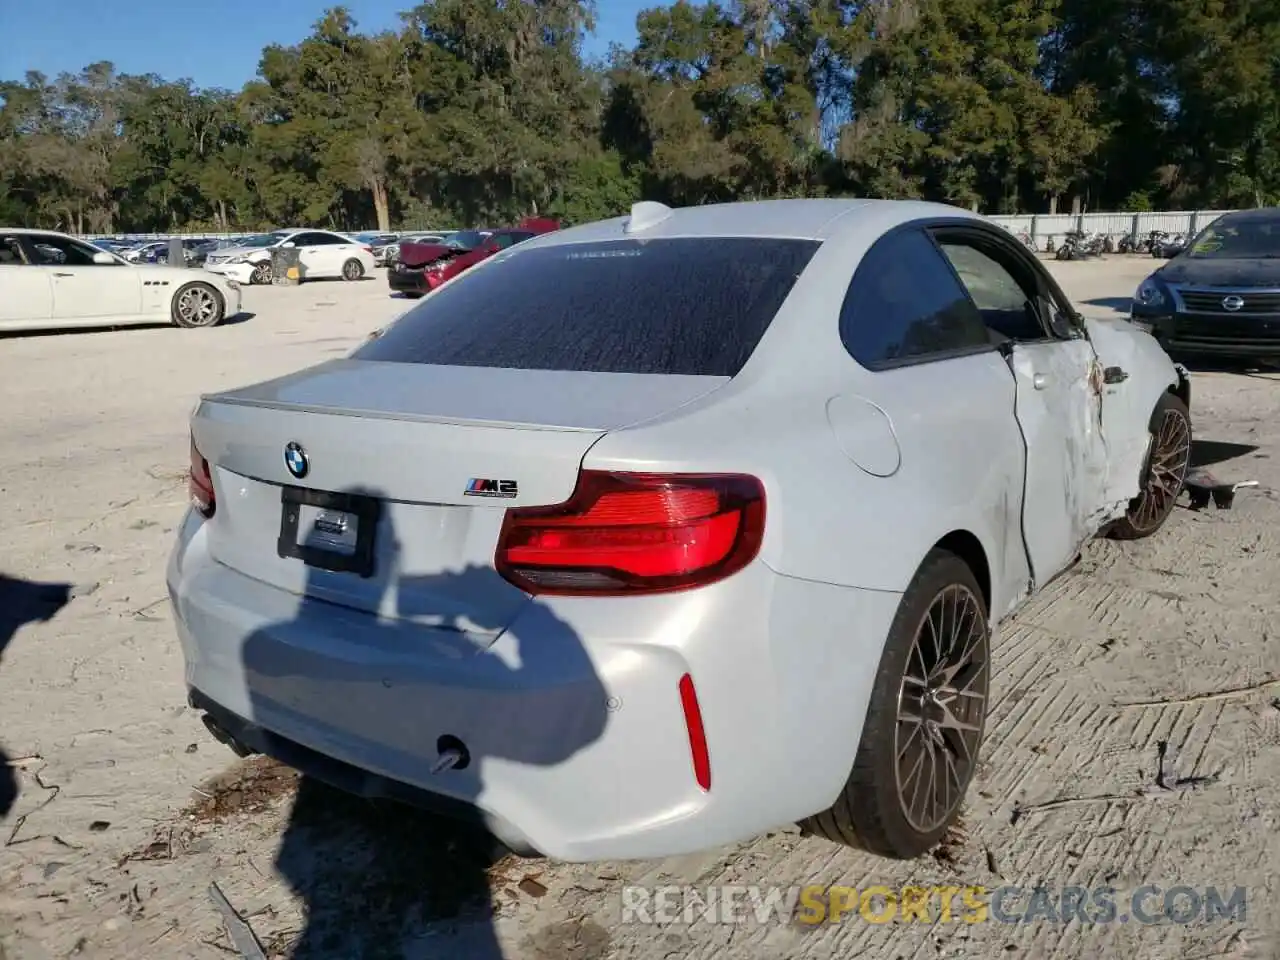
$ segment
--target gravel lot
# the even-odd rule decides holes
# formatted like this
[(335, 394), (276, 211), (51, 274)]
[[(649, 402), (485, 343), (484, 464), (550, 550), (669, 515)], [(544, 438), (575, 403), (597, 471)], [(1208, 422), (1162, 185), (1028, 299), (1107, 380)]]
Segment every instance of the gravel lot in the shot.
[[(1226, 479), (1258, 479), (1230, 512), (1180, 510), (1152, 542), (1090, 545), (1083, 562), (1005, 626), (998, 641), (985, 760), (960, 829), (933, 856), (909, 864), (881, 861), (785, 830), (740, 846), (673, 861), (576, 866), (494, 860), (487, 843), (410, 811), (373, 810), (259, 761), (241, 762), (210, 738), (184, 700), (181, 660), (167, 607), (162, 570), (186, 500), (187, 418), (199, 393), (273, 376), (343, 353), (410, 304), (388, 297), (381, 275), (369, 281), (247, 290), (245, 319), (215, 330), (140, 329), (0, 338), (1, 573), (71, 587), (71, 600), (48, 620), (31, 622), (0, 595), (0, 742), (21, 792), (0, 829), (0, 959), (224, 957), (232, 946), (209, 890), (214, 882), (254, 928), (270, 957), (617, 958), (1074, 957), (1195, 958), (1280, 955), (1279, 842), (1280, 700), (1280, 651), (1269, 642), (1278, 609), (1279, 375), (1195, 372), (1192, 409), (1200, 457)], [(1141, 923), (868, 923), (851, 914), (840, 923), (620, 923), (621, 888), (631, 884), (1023, 885), (1109, 885), (1124, 893), (1146, 884), (1247, 889), (1247, 920)], [(1103, 263), (1050, 264), (1081, 309), (1102, 315), (1121, 308), (1152, 261), (1114, 257)]]

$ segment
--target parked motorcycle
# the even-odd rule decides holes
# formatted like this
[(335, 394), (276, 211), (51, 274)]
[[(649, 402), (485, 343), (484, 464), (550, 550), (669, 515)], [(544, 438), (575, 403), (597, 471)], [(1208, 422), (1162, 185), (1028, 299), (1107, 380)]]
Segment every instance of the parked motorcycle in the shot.
[(1065, 234), (1062, 242), (1058, 247), (1055, 255), (1058, 260), (1077, 260), (1101, 256), (1105, 247), (1105, 239), (1102, 235), (1078, 230), (1074, 230)]
[(1160, 231), (1160, 237), (1151, 243), (1150, 251), (1153, 258), (1168, 259), (1175, 256), (1185, 248), (1188, 239), (1182, 234), (1176, 234), (1170, 235)]

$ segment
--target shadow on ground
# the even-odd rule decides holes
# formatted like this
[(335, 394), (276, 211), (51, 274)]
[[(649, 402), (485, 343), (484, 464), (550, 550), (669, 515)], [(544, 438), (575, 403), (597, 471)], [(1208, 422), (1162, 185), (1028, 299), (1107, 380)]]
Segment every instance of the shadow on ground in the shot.
[[(29, 623), (48, 621), (69, 602), (71, 585), (64, 583), (39, 583), (0, 574), (0, 661), (10, 641), (21, 627)], [(9, 756), (0, 744), (0, 820), (4, 819), (15, 803), (18, 795), (17, 777)]]
[(1082, 301), (1087, 305), (1106, 308), (1127, 315), (1129, 311), (1132, 301), (1132, 297), (1103, 297)]
[(1260, 448), (1256, 445), (1211, 440), (1193, 439), (1189, 468), (1206, 467), (1232, 460), (1253, 453)]
[[(179, 328), (169, 322), (157, 322), (153, 323), (93, 326), (64, 327), (47, 329), (0, 332), (0, 340), (23, 338), (27, 339), (107, 333), (128, 330), (146, 330), (171, 329), (187, 335), (196, 332)], [(228, 317), (218, 325), (210, 329), (216, 330), (245, 323), (255, 318), (256, 314), (247, 310)]]
[(415, 944), (428, 947), (427, 936), (440, 942), (440, 956), (479, 960), (503, 960), (491, 926), (495, 918), (491, 902), (490, 872), (498, 865), (519, 874), (522, 862), (512, 857), (486, 830), (387, 801), (368, 801), (309, 778), (302, 778), (275, 866), (306, 905), (307, 921), (303, 933), (285, 948), (294, 960), (326, 960), (350, 957), (391, 960), (416, 955)]

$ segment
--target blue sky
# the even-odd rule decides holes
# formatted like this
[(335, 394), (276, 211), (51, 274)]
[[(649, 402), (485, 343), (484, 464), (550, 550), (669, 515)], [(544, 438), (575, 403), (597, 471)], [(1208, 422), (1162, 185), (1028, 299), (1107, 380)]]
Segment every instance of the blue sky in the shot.
[[(61, 0), (53, 3), (0, 1), (0, 80), (19, 80), (27, 70), (39, 70), (52, 77), (61, 72), (76, 72), (91, 62), (110, 59), (121, 73), (156, 73), (169, 80), (191, 78), (197, 85), (237, 88), (256, 74), (261, 48), (271, 43), (292, 44), (302, 39), (326, 8), (337, 5), (333, 0), (212, 0), (203, 3), (196, 0)], [(629, 46), (635, 40), (635, 15), (642, 9), (659, 5), (663, 0), (597, 0), (597, 35), (588, 38), (587, 53), (603, 54), (612, 40)], [(397, 12), (414, 6), (413, 0), (346, 0), (360, 30), (373, 32), (398, 26)]]

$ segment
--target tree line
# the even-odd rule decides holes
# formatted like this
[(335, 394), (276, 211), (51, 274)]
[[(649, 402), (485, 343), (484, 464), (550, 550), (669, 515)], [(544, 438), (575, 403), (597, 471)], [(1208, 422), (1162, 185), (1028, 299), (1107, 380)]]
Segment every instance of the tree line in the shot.
[(616, 215), (641, 198), (682, 205), (738, 199), (832, 195), (937, 199), (989, 213), (1249, 207), (1280, 202), (1280, 0), (735, 0), (655, 6), (638, 14), (636, 45), (587, 59), (582, 46), (595, 21), (593, 0), (433, 0), (403, 12), (399, 30), (366, 35), (342, 6), (328, 10), (299, 44), (264, 48), (257, 77), (238, 90), (198, 89), (190, 81), (120, 74), (106, 61), (52, 79), (37, 72), (0, 84), (0, 222), (89, 232), (245, 229), (286, 224), (346, 228), (499, 224), (538, 214), (575, 222)]

